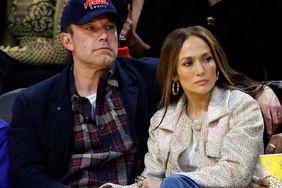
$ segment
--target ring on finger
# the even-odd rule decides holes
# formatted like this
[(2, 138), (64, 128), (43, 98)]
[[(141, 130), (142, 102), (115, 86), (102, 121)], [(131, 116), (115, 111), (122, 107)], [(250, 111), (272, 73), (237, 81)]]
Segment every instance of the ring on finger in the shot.
[(143, 183), (143, 181), (147, 178), (141, 175), (138, 176), (135, 178), (135, 183), (136, 183), (138, 188), (142, 187)]
[(144, 180), (141, 181), (140, 180), (137, 184), (137, 187), (140, 188), (142, 187), (143, 183)]
[(273, 144), (269, 143), (269, 146), (275, 149), (278, 148)]
[(119, 35), (119, 39), (123, 41), (124, 41), (128, 38), (124, 35)]

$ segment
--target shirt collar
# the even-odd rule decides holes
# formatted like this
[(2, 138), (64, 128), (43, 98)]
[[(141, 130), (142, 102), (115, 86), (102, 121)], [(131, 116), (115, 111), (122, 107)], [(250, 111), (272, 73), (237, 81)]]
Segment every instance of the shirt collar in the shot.
[[(105, 71), (105, 73), (100, 77), (103, 79), (107, 80), (107, 84), (114, 87), (118, 87), (119, 86), (118, 81), (117, 81), (115, 72), (116, 70), (116, 61), (114, 61), (109, 69)], [(71, 95), (69, 96), (72, 96), (72, 101), (73, 99), (73, 97), (80, 97), (78, 93), (76, 88), (75, 83), (73, 72), (73, 63), (71, 67), (70, 65), (70, 78), (69, 76), (70, 91)]]

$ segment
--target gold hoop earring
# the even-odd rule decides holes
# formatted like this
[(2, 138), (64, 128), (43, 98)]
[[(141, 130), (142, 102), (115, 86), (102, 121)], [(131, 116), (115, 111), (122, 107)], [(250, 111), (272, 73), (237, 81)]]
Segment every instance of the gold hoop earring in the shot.
[(217, 73), (216, 80), (218, 80), (219, 76), (219, 70)]
[[(178, 81), (174, 81), (172, 85), (172, 91), (173, 95), (178, 95), (179, 91), (179, 82)], [(176, 83), (176, 87), (175, 85)]]

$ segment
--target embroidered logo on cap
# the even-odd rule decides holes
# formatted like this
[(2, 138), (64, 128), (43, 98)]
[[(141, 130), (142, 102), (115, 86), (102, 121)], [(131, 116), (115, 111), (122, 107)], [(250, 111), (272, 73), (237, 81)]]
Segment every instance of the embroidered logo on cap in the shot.
[(109, 5), (108, 0), (86, 0), (86, 2), (84, 3), (84, 7), (86, 10), (89, 6), (90, 9), (101, 8), (105, 8)]

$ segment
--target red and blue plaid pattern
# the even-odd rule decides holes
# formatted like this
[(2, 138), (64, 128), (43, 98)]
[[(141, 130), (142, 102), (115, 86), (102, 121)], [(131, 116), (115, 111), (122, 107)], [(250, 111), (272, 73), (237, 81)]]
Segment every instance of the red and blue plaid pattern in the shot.
[[(73, 87), (72, 108), (73, 112), (74, 124), (73, 130), (74, 134), (74, 150), (69, 168), (69, 174), (70, 180), (69, 185), (72, 187), (85, 187), (98, 186), (106, 182), (111, 182), (121, 184), (128, 184), (133, 182), (135, 177), (140, 171), (140, 167), (142, 163), (141, 158), (137, 156), (136, 144), (134, 144), (131, 131), (129, 127), (128, 119), (124, 105), (120, 94), (117, 80), (111, 78), (111, 74), (106, 74), (100, 78), (97, 92), (96, 109), (94, 109), (87, 98), (78, 96), (75, 87)], [(75, 82), (71, 81), (73, 86)]]

